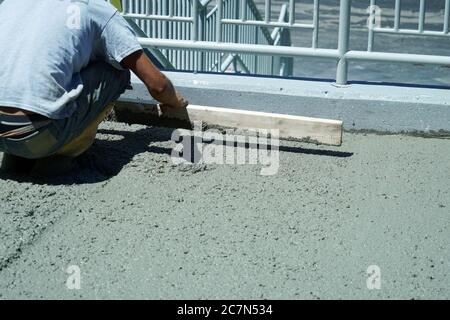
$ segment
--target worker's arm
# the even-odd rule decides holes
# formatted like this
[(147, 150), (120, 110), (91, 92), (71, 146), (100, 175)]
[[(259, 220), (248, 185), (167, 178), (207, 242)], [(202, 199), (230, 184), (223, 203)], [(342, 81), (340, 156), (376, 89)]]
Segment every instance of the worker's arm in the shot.
[(135, 73), (144, 83), (153, 97), (161, 103), (175, 107), (179, 107), (181, 108), (186, 107), (188, 103), (175, 89), (171, 82), (150, 60), (142, 50), (140, 50), (124, 58), (121, 63), (122, 67), (129, 69)]

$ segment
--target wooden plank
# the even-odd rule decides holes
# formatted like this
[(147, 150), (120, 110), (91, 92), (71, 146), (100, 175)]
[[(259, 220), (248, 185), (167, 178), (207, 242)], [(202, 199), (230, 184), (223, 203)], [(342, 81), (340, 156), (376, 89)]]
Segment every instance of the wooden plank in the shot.
[(150, 125), (159, 125), (179, 127), (187, 127), (182, 123), (187, 123), (191, 124), (197, 121), (201, 121), (207, 125), (212, 125), (224, 127), (246, 129), (279, 129), (280, 139), (294, 139), (321, 144), (334, 145), (338, 146), (342, 144), (342, 121), (289, 115), (261, 112), (224, 108), (194, 105), (190, 105), (184, 109), (175, 108), (153, 104), (147, 104), (123, 102), (116, 102), (116, 115), (119, 121), (131, 123), (138, 123)]

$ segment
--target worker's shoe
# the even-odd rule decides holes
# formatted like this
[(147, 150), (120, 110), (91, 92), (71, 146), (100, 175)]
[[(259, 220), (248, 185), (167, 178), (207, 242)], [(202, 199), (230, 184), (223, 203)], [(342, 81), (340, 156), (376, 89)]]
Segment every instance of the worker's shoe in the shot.
[(36, 163), (36, 160), (24, 158), (9, 154), (4, 153), (3, 156), (0, 168), (0, 170), (6, 173), (8, 173), (27, 174), (31, 172), (34, 167)]

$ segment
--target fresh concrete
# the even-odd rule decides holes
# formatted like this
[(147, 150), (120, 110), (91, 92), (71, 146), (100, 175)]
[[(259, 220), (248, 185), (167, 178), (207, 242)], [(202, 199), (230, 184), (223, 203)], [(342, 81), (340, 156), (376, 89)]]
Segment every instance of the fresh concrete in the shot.
[[(111, 123), (105, 123), (92, 150), (82, 159), (80, 171), (62, 178), (33, 178), (3, 175), (0, 181), (0, 298), (142, 298), (146, 299), (173, 298), (193, 299), (204, 298), (271, 298), (294, 299), (363, 298), (450, 299), (450, 161), (450, 141), (446, 139), (429, 139), (396, 135), (346, 134), (342, 148), (321, 147), (291, 142), (282, 142), (280, 172), (273, 176), (259, 176), (260, 166), (204, 165), (176, 166), (171, 164), (171, 130)], [(65, 271), (69, 265), (78, 265), (82, 271), (81, 290), (69, 291), (65, 285), (68, 275)], [(381, 290), (367, 290), (366, 271), (371, 264), (381, 267)]]

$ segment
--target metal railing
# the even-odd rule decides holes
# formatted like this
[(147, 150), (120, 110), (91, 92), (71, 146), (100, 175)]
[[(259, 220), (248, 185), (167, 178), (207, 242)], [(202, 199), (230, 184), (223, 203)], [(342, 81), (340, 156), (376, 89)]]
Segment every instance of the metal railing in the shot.
[(425, 16), (426, 12), (425, 8), (426, 0), (419, 0), (419, 4), (418, 29), (400, 29), (401, 15), (401, 0), (395, 0), (394, 9), (395, 14), (394, 17), (394, 28), (376, 27), (375, 21), (376, 13), (376, 0), (370, 0), (370, 6), (371, 10), (370, 15), (371, 20), (370, 21), (369, 36), (368, 51), (372, 51), (375, 33), (380, 33), (404, 35), (434, 36), (450, 37), (449, 29), (450, 9), (450, 0), (444, 0), (444, 15), (442, 31), (424, 30), (425, 23)]
[[(320, 0), (313, 0), (313, 15), (311, 23), (299, 23), (296, 16), (296, 5), (300, 0), (286, 0), (278, 19), (272, 20), (272, 0), (264, 0), (264, 15), (260, 14), (253, 0), (216, 0), (214, 8), (210, 10), (212, 0), (167, 0), (163, 1), (151, 0), (124, 0), (125, 10), (124, 14), (127, 19), (137, 19), (149, 37), (139, 37), (142, 46), (163, 50), (177, 69), (184, 69), (188, 66), (193, 66), (193, 70), (225, 71), (232, 65), (235, 71), (254, 73), (265, 73), (269, 70), (274, 74), (289, 75), (292, 71), (292, 61), (286, 57), (316, 57), (336, 60), (336, 84), (341, 85), (347, 84), (348, 76), (348, 64), (353, 61), (374, 61), (390, 63), (404, 62), (417, 64), (450, 65), (450, 56), (381, 52), (373, 52), (374, 36), (377, 32), (404, 35), (439, 36), (449, 37), (450, 0), (445, 0), (445, 11), (442, 31), (425, 30), (425, 0), (419, 0), (420, 7), (417, 30), (400, 29), (401, 9), (401, 0), (395, 0), (395, 23), (394, 28), (376, 27), (374, 23), (375, 16), (374, 12), (370, 12), (370, 23), (368, 27), (368, 46), (367, 51), (350, 50), (349, 42), (350, 34), (350, 23), (352, 0), (340, 0), (339, 11), (338, 44), (337, 48), (319, 48), (319, 20)], [(290, 44), (289, 31), (304, 29), (312, 31), (311, 47), (295, 47)], [(130, 8), (135, 8), (138, 2), (142, 3), (138, 13)], [(372, 7), (376, 6), (376, 0), (367, 0)], [(184, 52), (185, 57), (179, 57), (180, 51)], [(147, 27), (150, 22), (152, 27)]]
[[(133, 20), (149, 38), (171, 41), (198, 41), (214, 43), (219, 42), (253, 45), (290, 46), (289, 36), (282, 27), (274, 28), (271, 33), (265, 26), (251, 25), (239, 25), (225, 22), (228, 20), (233, 21), (242, 14), (243, 19), (250, 21), (260, 20), (261, 16), (253, 0), (239, 2), (235, 0), (224, 0), (214, 6), (212, 0), (124, 0), (123, 5), (123, 15), (128, 20)], [(260, 56), (256, 54), (243, 54), (214, 51), (192, 50), (188, 47), (183, 49), (171, 48), (163, 48), (161, 52), (175, 69), (181, 70), (231, 72), (278, 75), (287, 76), (292, 74), (292, 59), (275, 56)], [(287, 6), (282, 6), (278, 20), (283, 23), (287, 18)], [(219, 23), (223, 25), (218, 33), (217, 28)]]

